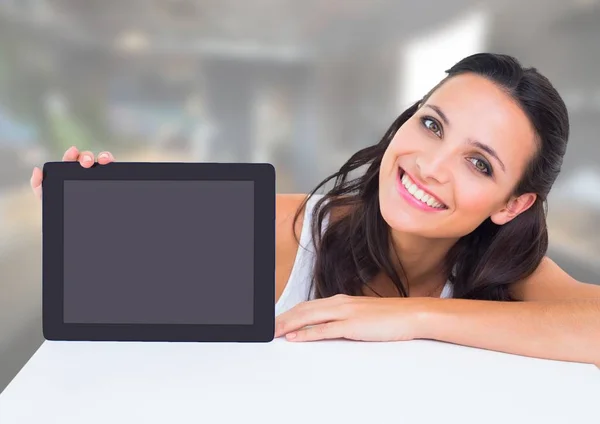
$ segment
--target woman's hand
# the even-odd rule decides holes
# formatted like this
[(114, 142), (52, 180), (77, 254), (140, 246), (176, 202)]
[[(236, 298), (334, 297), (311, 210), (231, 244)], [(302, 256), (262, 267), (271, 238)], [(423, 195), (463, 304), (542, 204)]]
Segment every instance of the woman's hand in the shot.
[[(75, 146), (73, 146), (64, 153), (62, 160), (65, 161), (79, 161), (82, 167), (88, 168), (92, 166), (95, 161), (93, 152), (87, 151), (79, 152)], [(37, 167), (34, 167), (30, 182), (33, 191), (37, 198), (41, 199), (42, 193), (42, 184), (43, 174), (41, 169)], [(113, 155), (109, 152), (105, 151), (100, 153), (98, 156), (98, 163), (102, 165), (115, 161)]]
[(364, 341), (403, 341), (424, 337), (426, 309), (428, 298), (383, 298), (338, 295), (328, 298), (314, 300), (302, 303), (276, 317), (275, 337), (285, 336), (290, 341), (313, 341), (317, 340), (341, 338)]

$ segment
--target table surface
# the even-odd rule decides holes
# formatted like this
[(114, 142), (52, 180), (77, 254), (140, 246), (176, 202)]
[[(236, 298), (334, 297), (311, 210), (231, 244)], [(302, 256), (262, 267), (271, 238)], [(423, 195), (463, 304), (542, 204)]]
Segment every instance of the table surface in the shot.
[(275, 423), (306, 423), (310, 421), (326, 423), (432, 423), (436, 422), (485, 423), (600, 423), (600, 370), (592, 365), (537, 359), (431, 341), (374, 343), (339, 340), (304, 343), (294, 343), (278, 339), (270, 343), (186, 343), (72, 342), (46, 341), (0, 396), (0, 424), (31, 423), (91, 424), (100, 423), (233, 423), (246, 422)]

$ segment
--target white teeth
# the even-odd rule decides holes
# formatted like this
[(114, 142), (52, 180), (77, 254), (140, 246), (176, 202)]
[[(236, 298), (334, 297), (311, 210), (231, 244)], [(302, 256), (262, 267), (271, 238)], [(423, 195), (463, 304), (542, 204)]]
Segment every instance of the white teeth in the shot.
[(401, 179), (402, 184), (403, 184), (411, 195), (417, 199), (431, 207), (438, 208), (443, 208), (443, 205), (427, 194), (425, 194), (423, 190), (419, 189), (410, 179), (405, 173)]

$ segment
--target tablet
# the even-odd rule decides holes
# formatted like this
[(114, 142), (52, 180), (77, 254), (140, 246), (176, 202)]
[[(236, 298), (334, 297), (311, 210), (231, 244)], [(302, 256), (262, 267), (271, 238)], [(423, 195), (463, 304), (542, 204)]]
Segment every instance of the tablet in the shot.
[(275, 300), (275, 171), (271, 164), (237, 163), (176, 163), (116, 162), (84, 168), (77, 162), (47, 162), (43, 168), (42, 196), (43, 334), (49, 340), (132, 341), (153, 341), (268, 342), (274, 338)]

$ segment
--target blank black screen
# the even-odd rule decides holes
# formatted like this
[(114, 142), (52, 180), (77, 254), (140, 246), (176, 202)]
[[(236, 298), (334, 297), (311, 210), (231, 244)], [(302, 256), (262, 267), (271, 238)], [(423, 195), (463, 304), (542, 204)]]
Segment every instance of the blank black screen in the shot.
[(254, 181), (144, 181), (70, 180), (64, 182), (64, 323), (94, 324), (208, 324), (249, 325), (253, 324), (254, 282)]

